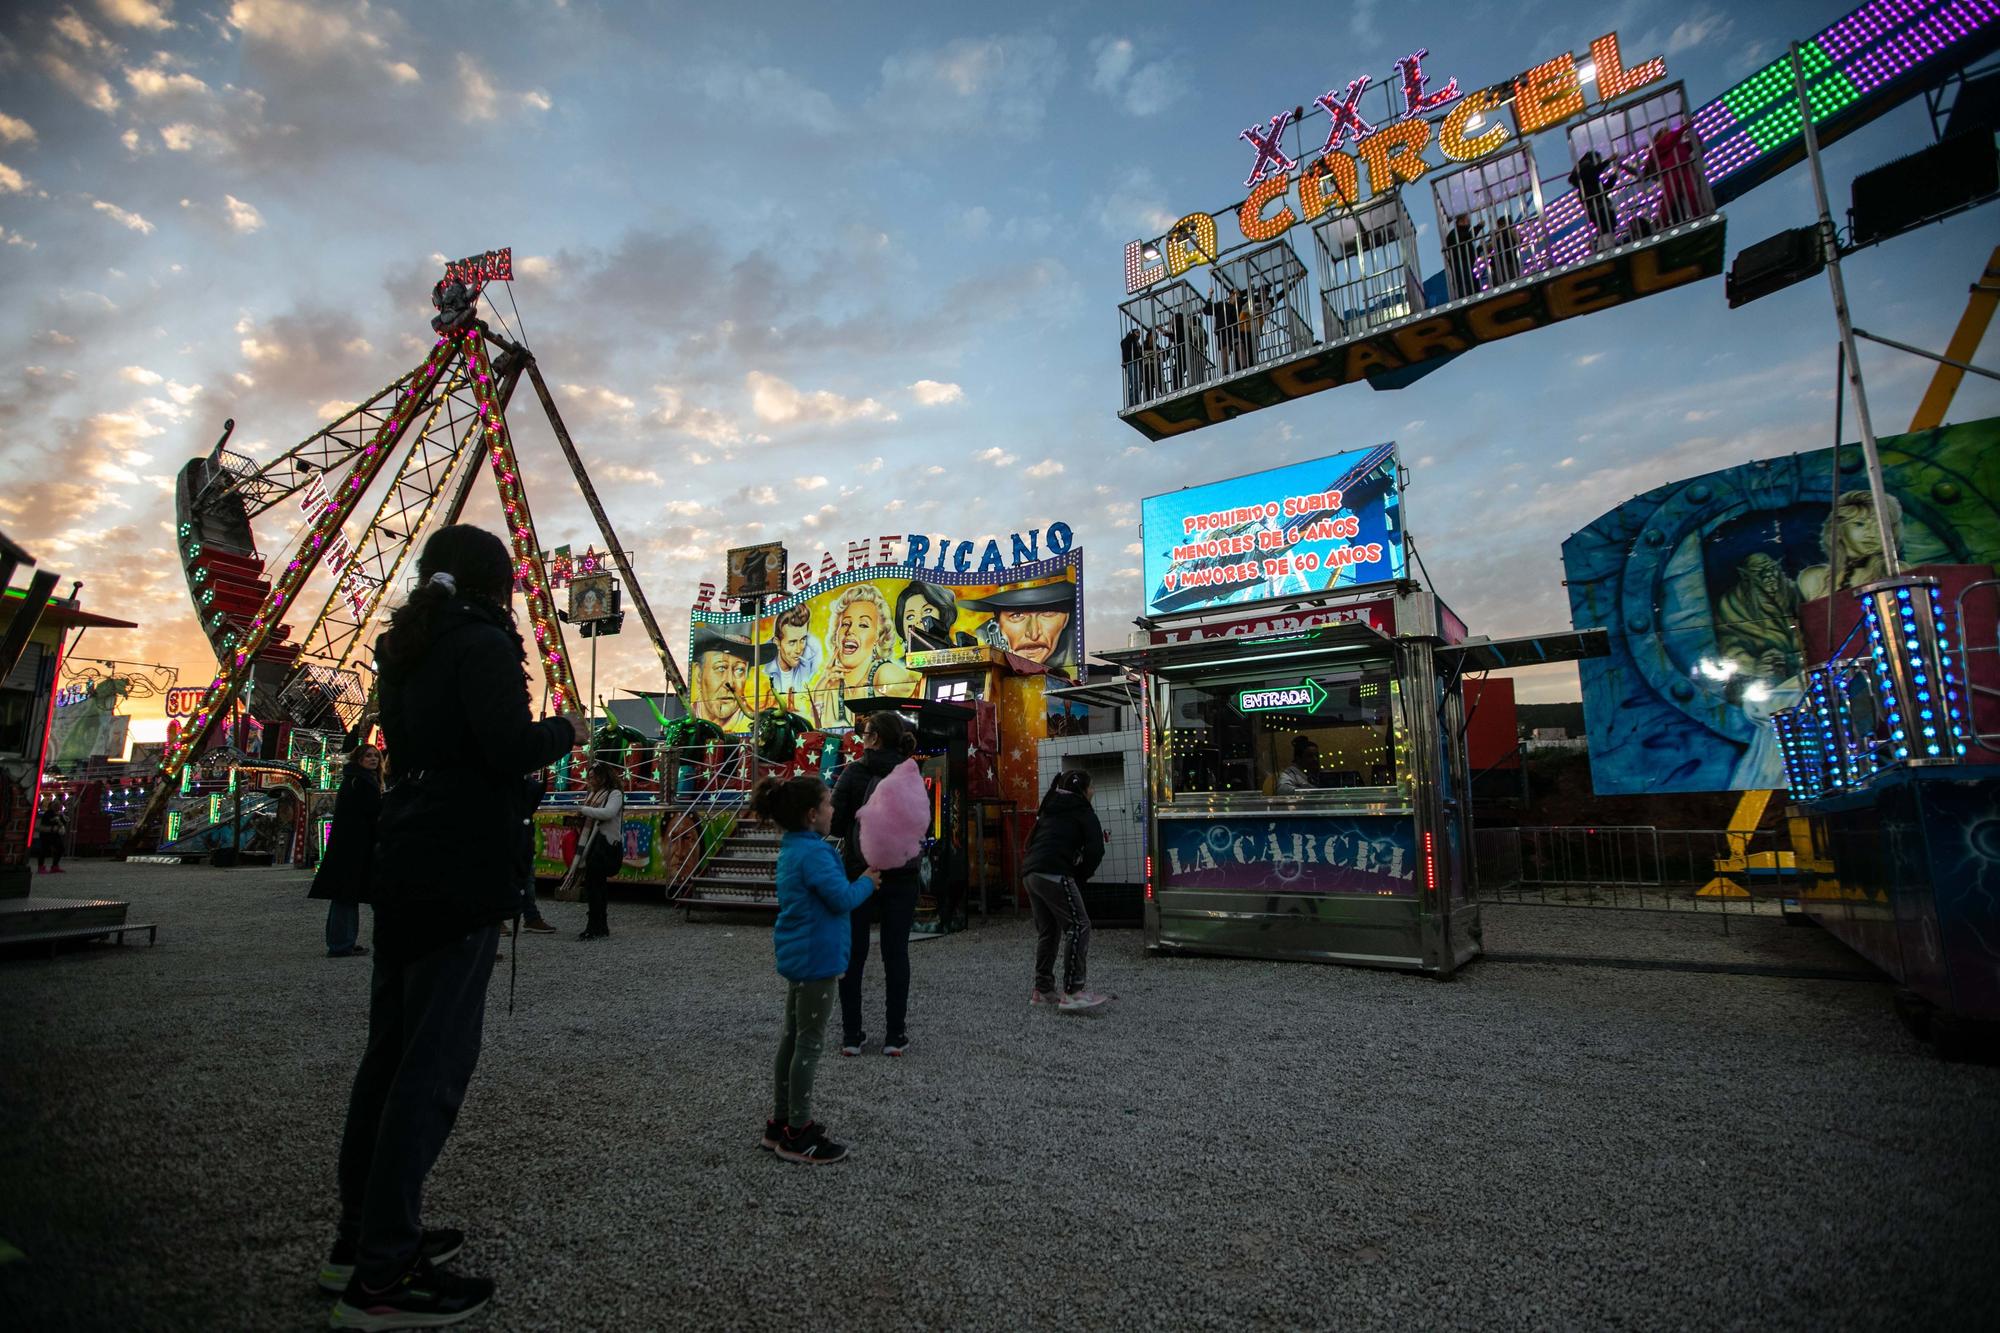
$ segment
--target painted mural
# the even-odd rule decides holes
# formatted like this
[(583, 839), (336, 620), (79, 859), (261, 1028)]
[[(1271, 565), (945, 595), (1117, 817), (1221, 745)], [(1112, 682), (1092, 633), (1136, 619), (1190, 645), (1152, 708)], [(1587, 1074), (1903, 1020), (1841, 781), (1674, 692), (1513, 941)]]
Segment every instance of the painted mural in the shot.
[[(1767, 719), (1798, 701), (1805, 650), (1798, 619), (1801, 604), (1881, 577), (1883, 543), (1869, 503), (1860, 447), (1830, 449), (1751, 463), (1659, 487), (1605, 514), (1563, 544), (1573, 626), (1609, 630), (1611, 655), (1581, 664), (1593, 787), (1605, 794), (1781, 789), (1786, 780)], [(1895, 526), (1905, 564), (2000, 564), (2000, 417), (1879, 440)]]
[(1002, 574), (958, 573), (911, 565), (869, 565), (845, 572), (767, 604), (757, 617), (696, 607), (691, 613), (690, 711), (730, 733), (747, 731), (756, 712), (779, 706), (821, 730), (851, 729), (854, 721), (847, 701), (877, 695), (916, 697), (922, 693), (923, 677), (904, 660), (911, 652), (982, 645), (998, 648), (1073, 677), (1084, 654), (1080, 552), (1072, 550), (1060, 557), (1023, 564)]

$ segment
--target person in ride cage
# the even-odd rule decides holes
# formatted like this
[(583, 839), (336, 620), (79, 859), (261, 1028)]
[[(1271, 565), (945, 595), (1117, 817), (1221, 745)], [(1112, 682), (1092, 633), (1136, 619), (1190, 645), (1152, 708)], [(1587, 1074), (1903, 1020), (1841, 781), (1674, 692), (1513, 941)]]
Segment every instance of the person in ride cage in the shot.
[(760, 780), (751, 797), (751, 811), (784, 829), (776, 872), (779, 911), (772, 935), (777, 972), (787, 981), (783, 1032), (774, 1064), (773, 1114), (766, 1120), (760, 1146), (787, 1161), (812, 1165), (837, 1163), (848, 1156), (848, 1147), (832, 1140), (811, 1115), (811, 1097), (836, 987), (850, 961), (850, 913), (865, 903), (881, 879), (873, 870), (851, 880), (825, 837), (835, 817), (833, 797), (821, 779), (808, 775), (785, 779), (769, 775)]
[(381, 753), (375, 746), (363, 743), (349, 753), (336, 799), (329, 837), (311, 886), (309, 898), (329, 900), (325, 929), (327, 957), (365, 956), (369, 951), (358, 943), (361, 904), (368, 901), (378, 817), (381, 801)]
[(1617, 228), (1617, 210), (1609, 191), (1619, 171), (1615, 163), (1590, 150), (1585, 152), (1567, 178), (1578, 191), (1586, 213), (1599, 239), (1613, 235)]
[[(1101, 1007), (1111, 997), (1085, 988), (1091, 923), (1080, 891), (1104, 856), (1104, 832), (1091, 804), (1091, 776), (1083, 770), (1068, 770), (1058, 774), (1041, 803), (1023, 860), (1023, 875), (1038, 933), (1030, 1005), (1054, 1005), (1071, 1012)], [(1060, 944), (1063, 962), (1062, 985), (1058, 992), (1054, 969)]]
[(1476, 292), (1476, 267), (1480, 237), (1485, 224), (1473, 224), (1468, 213), (1460, 213), (1455, 217), (1453, 226), (1444, 237), (1443, 248), (1452, 299), (1461, 299)]
[(462, 1232), (421, 1227), (422, 1185), (451, 1131), (479, 1054), (487, 990), (502, 922), (517, 911), (519, 822), (525, 812), (520, 775), (549, 765), (588, 737), (580, 717), (533, 719), (524, 674), (525, 650), (511, 612), (514, 564), (502, 539), (469, 525), (450, 525), (430, 537), (417, 563), (418, 586), (394, 614), (376, 646), (380, 724), (397, 769), (382, 802), (371, 880), (375, 925), (368, 1039), (353, 1085), (338, 1157), (339, 1219), (334, 1245), (317, 1278), (322, 1287), (341, 1294), (331, 1314), (333, 1327), (379, 1329), (443, 1326), (468, 1317), (491, 1300), (495, 1284), (440, 1269), (465, 1244)]

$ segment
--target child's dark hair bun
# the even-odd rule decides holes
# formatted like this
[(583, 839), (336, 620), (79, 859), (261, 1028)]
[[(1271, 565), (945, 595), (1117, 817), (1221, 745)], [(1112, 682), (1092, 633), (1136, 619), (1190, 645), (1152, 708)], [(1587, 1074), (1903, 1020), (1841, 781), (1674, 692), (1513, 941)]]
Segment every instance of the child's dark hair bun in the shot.
[(759, 780), (751, 793), (749, 805), (752, 812), (760, 817), (772, 821), (789, 832), (804, 829), (807, 818), (822, 804), (827, 790), (823, 781), (816, 776), (806, 775), (789, 778), (767, 775)]

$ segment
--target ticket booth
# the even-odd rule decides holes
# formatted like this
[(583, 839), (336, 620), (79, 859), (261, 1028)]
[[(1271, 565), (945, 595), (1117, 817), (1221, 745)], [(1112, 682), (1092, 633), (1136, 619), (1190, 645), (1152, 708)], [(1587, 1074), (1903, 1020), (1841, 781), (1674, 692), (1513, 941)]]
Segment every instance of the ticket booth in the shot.
[(1449, 975), (1480, 952), (1479, 908), (1469, 897), (1469, 797), (1461, 680), (1465, 670), (1562, 659), (1586, 652), (1588, 635), (1569, 634), (1501, 643), (1466, 639), (1432, 593), (1412, 589), (1395, 595), (1393, 617), (1359, 617), (1290, 632), (1203, 638), (1196, 627), (1178, 641), (1100, 653), (1144, 677), (1148, 797), (1144, 937), (1153, 950), (1337, 962)]

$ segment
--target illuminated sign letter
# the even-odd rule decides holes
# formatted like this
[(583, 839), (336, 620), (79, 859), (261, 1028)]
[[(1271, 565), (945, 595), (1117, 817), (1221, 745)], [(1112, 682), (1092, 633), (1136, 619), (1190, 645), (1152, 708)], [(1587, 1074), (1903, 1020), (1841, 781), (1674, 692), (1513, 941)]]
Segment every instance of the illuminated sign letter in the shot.
[(1261, 135), (1255, 125), (1246, 129), (1238, 136), (1252, 145), (1257, 154), (1252, 171), (1245, 182), (1247, 188), (1266, 178), (1267, 168), (1272, 171), (1286, 172), (1296, 165), (1294, 160), (1283, 153), (1281, 143), (1282, 132), (1291, 119), (1291, 111), (1285, 111), (1271, 117), (1268, 132)]
[(1505, 126), (1497, 121), (1478, 135), (1468, 137), (1467, 132), (1475, 119), (1483, 120), (1484, 114), (1505, 104), (1506, 99), (1499, 91), (1489, 88), (1474, 93), (1465, 98), (1444, 120), (1439, 130), (1439, 148), (1446, 157), (1455, 161), (1473, 161), (1497, 151), (1511, 136)]
[(1074, 545), (1073, 531), (1067, 523), (1059, 521), (1050, 525), (1046, 533), (1048, 548), (1052, 556), (1060, 556), (1068, 553)]
[(1239, 210), (1238, 221), (1241, 232), (1247, 240), (1260, 241), (1274, 239), (1293, 226), (1298, 219), (1288, 205), (1268, 220), (1261, 215), (1270, 202), (1285, 197), (1290, 185), (1289, 173), (1281, 173), (1258, 183)]
[(1332, 122), (1326, 139), (1319, 151), (1327, 153), (1340, 148), (1351, 129), (1357, 140), (1374, 133), (1374, 126), (1361, 116), (1358, 107), (1359, 99), (1371, 80), (1369, 76), (1363, 75), (1350, 82), (1345, 95), (1336, 100), (1336, 93), (1331, 90), (1315, 99), (1316, 104), (1327, 110)]
[(954, 550), (952, 556), (953, 569), (957, 572), (963, 573), (969, 571), (971, 565), (972, 543), (968, 541), (960, 541)]
[(1617, 35), (1613, 32), (1595, 39), (1590, 47), (1599, 101), (1609, 101), (1666, 77), (1666, 64), (1663, 58), (1654, 58), (1629, 71), (1624, 68)]
[(982, 574), (1001, 572), (1007, 568), (1006, 563), (1002, 556), (997, 540), (989, 538), (982, 551), (976, 571)]
[(1145, 247), (1141, 241), (1128, 242), (1125, 255), (1128, 293), (1138, 291), (1165, 277), (1164, 263), (1146, 264), (1143, 255)]
[(1434, 93), (1426, 94), (1423, 90), (1429, 78), (1422, 72), (1420, 62), (1428, 53), (1428, 49), (1419, 49), (1395, 64), (1402, 80), (1406, 108), (1403, 114), (1405, 119), (1421, 116), (1446, 105), (1459, 97), (1457, 79), (1451, 79), (1446, 87)]
[(1431, 129), (1426, 121), (1408, 120), (1396, 123), (1360, 141), (1356, 146), (1356, 154), (1368, 165), (1371, 197), (1391, 191), (1400, 183), (1416, 182), (1429, 168), (1421, 154), (1430, 141)]
[(1040, 538), (1040, 529), (1029, 529), (1027, 541), (1024, 543), (1019, 533), (1011, 534), (1012, 562), (1016, 564), (1030, 563), (1039, 560)]
[(870, 543), (864, 539), (859, 541), (849, 541), (847, 547), (847, 569), (852, 570), (865, 566), (869, 563), (870, 551)]
[(1359, 199), (1357, 162), (1345, 153), (1333, 152), (1323, 156), (1301, 174), (1299, 188), (1304, 220), (1311, 221), (1332, 207), (1351, 208)]
[(1212, 262), (1217, 252), (1217, 231), (1213, 217), (1205, 212), (1182, 217), (1170, 230), (1167, 239), (1166, 259), (1169, 276), (1177, 276), (1200, 263)]
[(1518, 76), (1515, 84), (1514, 113), (1517, 130), (1524, 137), (1581, 113), (1586, 108), (1574, 56), (1566, 52)]

